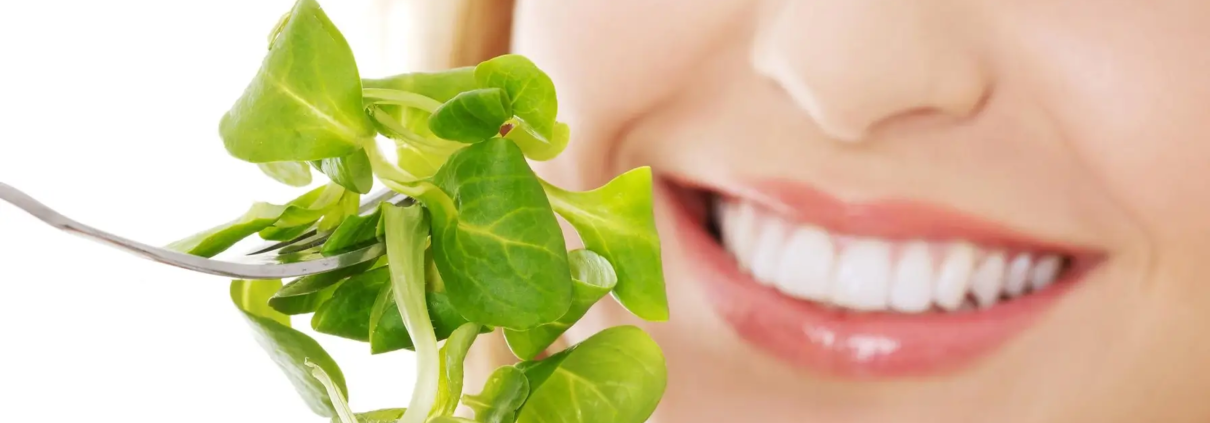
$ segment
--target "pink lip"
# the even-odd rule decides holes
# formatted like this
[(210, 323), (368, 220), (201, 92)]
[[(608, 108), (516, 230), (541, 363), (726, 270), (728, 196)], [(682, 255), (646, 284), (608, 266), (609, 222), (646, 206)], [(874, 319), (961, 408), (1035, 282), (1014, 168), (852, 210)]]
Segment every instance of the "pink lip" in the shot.
[(995, 350), (1035, 321), (1046, 309), (1064, 295), (1098, 260), (1085, 250), (1032, 240), (994, 225), (934, 207), (904, 202), (889, 202), (849, 205), (810, 188), (783, 183), (761, 185), (766, 206), (772, 198), (781, 213), (839, 232), (877, 237), (960, 238), (986, 244), (1069, 253), (1075, 258), (1071, 271), (1047, 290), (1008, 301), (988, 309), (962, 313), (926, 313), (922, 314), (862, 313), (827, 308), (817, 303), (787, 297), (754, 281), (740, 269), (705, 230), (703, 222), (689, 210), (684, 200), (676, 201), (678, 229), (691, 260), (704, 265), (695, 268), (714, 307), (743, 339), (775, 356), (821, 375), (848, 377), (890, 377), (936, 373), (961, 367)]

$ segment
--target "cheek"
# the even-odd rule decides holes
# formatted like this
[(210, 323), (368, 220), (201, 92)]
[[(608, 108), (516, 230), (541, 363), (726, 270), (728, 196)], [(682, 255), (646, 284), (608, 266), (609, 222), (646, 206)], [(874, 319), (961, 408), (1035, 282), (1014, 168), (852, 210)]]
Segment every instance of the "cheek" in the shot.
[(1109, 19), (1100, 15), (1094, 23), (1075, 19), (1030, 26), (1053, 29), (1033, 31), (1028, 45), (1036, 67), (1022, 73), (1041, 76), (1037, 94), (1078, 156), (1137, 223), (1156, 248), (1186, 251), (1195, 246), (1203, 252), (1210, 248), (1210, 218), (1210, 191), (1204, 182), (1210, 179), (1210, 120), (1210, 32), (1203, 23), (1210, 18), (1209, 6), (1192, 6), (1182, 10), (1167, 10), (1162, 14), (1147, 10), (1113, 11), (1109, 13), (1132, 13), (1134, 18)]
[(734, 35), (734, 24), (743, 22), (754, 2), (743, 0), (717, 0), (709, 2), (654, 2), (634, 0), (547, 2), (520, 0), (516, 10), (513, 51), (529, 58), (550, 75), (557, 89), (560, 119), (571, 127), (571, 141), (566, 151), (557, 159), (534, 167), (539, 171), (559, 179), (566, 188), (589, 189), (608, 181), (615, 169), (609, 167), (618, 133), (631, 121), (639, 118), (671, 93), (686, 89), (683, 76), (692, 74), (696, 64), (709, 54), (717, 39)]

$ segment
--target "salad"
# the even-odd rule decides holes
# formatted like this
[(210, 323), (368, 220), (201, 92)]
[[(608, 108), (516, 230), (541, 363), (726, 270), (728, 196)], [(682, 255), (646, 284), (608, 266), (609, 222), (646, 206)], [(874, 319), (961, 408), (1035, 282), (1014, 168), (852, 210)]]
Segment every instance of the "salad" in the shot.
[[(338, 423), (405, 422), (643, 422), (653, 413), (665, 390), (667, 372), (660, 346), (635, 326), (613, 326), (561, 351), (549, 351), (556, 340), (597, 302), (609, 297), (643, 320), (664, 322), (669, 316), (652, 205), (652, 174), (647, 167), (627, 171), (600, 188), (583, 192), (565, 190), (538, 177), (528, 163), (555, 159), (569, 143), (570, 128), (559, 120), (557, 95), (551, 79), (523, 55), (503, 55), (469, 67), (433, 72), (407, 73), (379, 79), (362, 78), (349, 45), (315, 0), (298, 0), (272, 29), (262, 67), (218, 125), (225, 149), (236, 159), (255, 164), (269, 177), (293, 187), (310, 186), (316, 172), (329, 181), (285, 204), (255, 203), (240, 217), (172, 243), (170, 249), (210, 258), (253, 236), (266, 240), (289, 240), (311, 231), (329, 235), (324, 243), (307, 247), (326, 256), (381, 243), (385, 246), (383, 256), (351, 267), (290, 280), (233, 280), (230, 285), (231, 299), (258, 341), (313, 412)], [(351, 410), (347, 399), (356, 392), (347, 387), (339, 366), (316, 340), (292, 327), (292, 317), (309, 314), (314, 331), (367, 343), (371, 354), (414, 350), (418, 368), (413, 397), (398, 409)], [(463, 361), (478, 335), (500, 330), (518, 362), (496, 369), (483, 387), (463, 387)], [(382, 201), (365, 213), (361, 203), (376, 181), (407, 198), (401, 202)], [(573, 225), (586, 247), (568, 252), (556, 215)], [(455, 415), (460, 404), (473, 411), (473, 418)]]

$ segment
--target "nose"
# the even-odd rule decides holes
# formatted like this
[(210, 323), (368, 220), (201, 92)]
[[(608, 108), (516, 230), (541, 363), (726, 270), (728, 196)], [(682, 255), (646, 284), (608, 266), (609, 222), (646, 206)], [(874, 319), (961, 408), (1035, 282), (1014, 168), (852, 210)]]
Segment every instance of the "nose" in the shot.
[(939, 1), (889, 0), (782, 0), (761, 22), (752, 51), (753, 65), (759, 73), (775, 81), (795, 103), (807, 113), (824, 132), (837, 139), (854, 141), (864, 139), (871, 129), (882, 123), (905, 116), (936, 115), (960, 119), (976, 113), (989, 89), (989, 78), (978, 55), (963, 18)]

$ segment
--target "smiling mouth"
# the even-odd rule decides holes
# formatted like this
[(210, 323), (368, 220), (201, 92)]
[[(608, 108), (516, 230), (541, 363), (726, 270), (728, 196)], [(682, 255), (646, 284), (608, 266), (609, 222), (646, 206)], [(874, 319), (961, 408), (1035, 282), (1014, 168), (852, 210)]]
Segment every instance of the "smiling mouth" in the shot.
[(879, 377), (934, 373), (961, 366), (996, 349), (1028, 326), (1101, 260), (1099, 254), (1083, 248), (1038, 240), (993, 224), (933, 206), (904, 201), (855, 204), (843, 202), (805, 185), (781, 182), (765, 183), (733, 193), (666, 180), (678, 212), (678, 229), (697, 272), (714, 307), (739, 335), (755, 346), (806, 369), (829, 375)]

